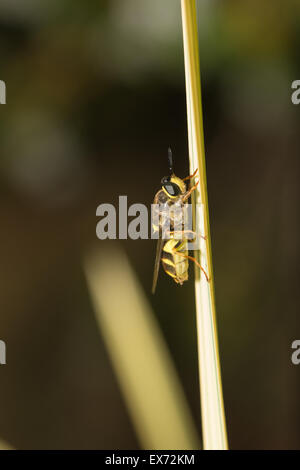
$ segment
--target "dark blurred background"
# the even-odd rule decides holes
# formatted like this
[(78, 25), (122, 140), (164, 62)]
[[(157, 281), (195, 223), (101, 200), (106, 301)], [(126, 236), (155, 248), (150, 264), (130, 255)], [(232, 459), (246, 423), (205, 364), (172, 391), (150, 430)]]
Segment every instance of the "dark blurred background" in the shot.
[[(96, 239), (96, 208), (102, 201), (117, 204), (119, 195), (128, 195), (128, 204), (139, 202), (150, 205), (163, 175), (167, 172), (166, 149), (172, 145), (178, 176), (188, 175), (188, 159), (180, 0), (98, 0), (86, 2), (63, 0), (0, 1), (0, 78), (7, 83), (7, 104), (0, 107), (1, 174), (0, 199), (1, 232), (0, 293), (0, 338), (7, 343), (7, 365), (0, 367), (0, 436), (16, 448), (135, 448), (139, 446), (107, 354), (98, 331), (82, 268), (82, 255)], [(298, 203), (300, 107), (291, 104), (291, 82), (300, 78), (300, 3), (294, 0), (265, 2), (254, 0), (199, 1), (199, 34), (208, 184), (223, 385), (230, 447), (235, 449), (300, 448), (300, 366), (291, 365), (291, 342), (300, 337), (299, 300), (299, 207)], [(167, 276), (161, 276), (155, 298), (150, 294), (155, 250), (154, 240), (122, 241), (153, 307), (172, 355), (200, 432), (193, 281), (178, 289)], [(97, 241), (102, 246), (113, 241)]]

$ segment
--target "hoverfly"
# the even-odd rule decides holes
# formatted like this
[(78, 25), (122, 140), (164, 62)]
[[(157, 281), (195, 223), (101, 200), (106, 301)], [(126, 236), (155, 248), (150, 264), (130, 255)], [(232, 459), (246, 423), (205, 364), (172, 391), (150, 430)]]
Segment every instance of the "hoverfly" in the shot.
[[(201, 270), (205, 276), (208, 283), (209, 281), (208, 275), (196, 259), (188, 254), (188, 241), (191, 239), (187, 237), (188, 232), (197, 235), (190, 230), (175, 231), (175, 228), (182, 225), (187, 216), (186, 209), (186, 202), (199, 183), (199, 181), (187, 189), (185, 181), (190, 180), (195, 176), (198, 170), (191, 175), (181, 179), (174, 174), (172, 152), (170, 148), (168, 150), (168, 159), (170, 175), (161, 180), (162, 188), (156, 193), (153, 204), (157, 211), (155, 221), (152, 225), (154, 233), (158, 231), (159, 235), (157, 245), (152, 288), (152, 293), (155, 292), (158, 277), (160, 262), (161, 261), (165, 272), (174, 279), (176, 283), (181, 285), (188, 280), (188, 274), (189, 260), (193, 261)], [(165, 231), (168, 226), (167, 234), (168, 238), (164, 238)]]

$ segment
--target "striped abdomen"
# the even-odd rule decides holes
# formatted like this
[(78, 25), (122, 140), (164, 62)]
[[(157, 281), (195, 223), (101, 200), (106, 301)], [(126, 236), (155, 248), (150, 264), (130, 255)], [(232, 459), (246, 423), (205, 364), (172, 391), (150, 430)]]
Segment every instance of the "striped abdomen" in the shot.
[(173, 278), (175, 282), (181, 284), (188, 279), (188, 259), (179, 254), (180, 252), (186, 256), (188, 255), (187, 246), (187, 241), (185, 240), (170, 238), (172, 239), (167, 240), (163, 248), (162, 255), (162, 264), (165, 272)]

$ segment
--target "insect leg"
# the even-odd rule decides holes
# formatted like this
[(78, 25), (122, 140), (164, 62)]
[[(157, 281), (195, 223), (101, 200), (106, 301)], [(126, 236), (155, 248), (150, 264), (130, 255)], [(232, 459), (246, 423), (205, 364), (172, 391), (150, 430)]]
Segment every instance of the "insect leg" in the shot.
[(197, 168), (194, 173), (191, 175), (184, 178), (183, 181), (185, 181), (194, 177), (196, 174), (198, 170)]
[(196, 188), (200, 181), (198, 181), (195, 185), (191, 187), (187, 193), (185, 195), (182, 200), (184, 202), (189, 198), (191, 194)]
[(186, 255), (175, 249), (173, 250), (174, 254), (181, 256), (194, 262), (200, 269), (204, 274), (208, 283), (210, 280), (205, 270), (204, 269), (198, 262), (194, 257), (187, 255)]

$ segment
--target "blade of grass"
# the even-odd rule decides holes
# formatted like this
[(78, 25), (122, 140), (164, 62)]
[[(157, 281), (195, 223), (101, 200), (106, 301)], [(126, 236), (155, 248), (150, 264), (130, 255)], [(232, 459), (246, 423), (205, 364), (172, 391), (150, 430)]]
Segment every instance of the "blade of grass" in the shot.
[(210, 278), (209, 284), (196, 266), (195, 269), (195, 290), (197, 325), (199, 369), (203, 442), (204, 449), (228, 449), (220, 367), (217, 332), (211, 246), (206, 176), (202, 109), (200, 79), (200, 73), (196, 11), (196, 5), (195, 0), (181, 0), (184, 54), (186, 89), (189, 148), (190, 170), (192, 174), (198, 167), (200, 182), (194, 193), (193, 202), (195, 219), (201, 234), (205, 234), (207, 239), (201, 242), (200, 251), (195, 251), (195, 256), (198, 261), (206, 270)]
[(94, 306), (97, 321), (130, 414), (142, 447), (146, 449), (197, 449), (200, 441), (186, 400), (171, 358), (151, 308), (134, 273), (129, 264), (125, 254), (120, 249), (116, 248), (103, 253), (93, 252), (86, 258), (85, 269), (89, 289)]

